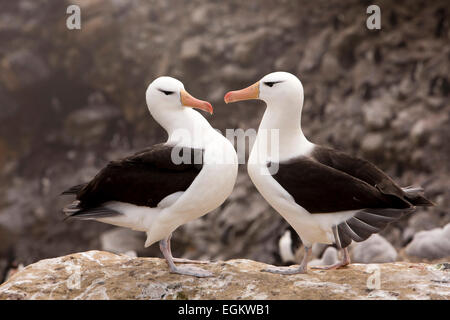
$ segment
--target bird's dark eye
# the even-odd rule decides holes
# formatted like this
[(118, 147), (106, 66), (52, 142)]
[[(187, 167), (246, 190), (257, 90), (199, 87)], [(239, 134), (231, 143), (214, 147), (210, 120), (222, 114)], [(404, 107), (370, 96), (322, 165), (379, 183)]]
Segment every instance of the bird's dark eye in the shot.
[(174, 93), (173, 91), (167, 91), (160, 89), (158, 90), (160, 91), (166, 95), (170, 95)]
[(275, 81), (271, 82), (264, 82), (265, 85), (269, 87), (272, 87), (276, 84), (281, 82), (283, 81)]

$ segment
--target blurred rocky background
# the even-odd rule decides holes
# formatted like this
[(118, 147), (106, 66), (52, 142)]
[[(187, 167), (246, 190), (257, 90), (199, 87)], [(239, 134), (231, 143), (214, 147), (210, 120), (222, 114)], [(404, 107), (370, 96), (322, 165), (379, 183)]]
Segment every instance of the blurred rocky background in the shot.
[[(450, 257), (450, 32), (450, 5), (449, 1), (376, 1), (381, 9), (381, 30), (368, 30), (366, 9), (372, 1), (306, 0), (302, 1), (236, 0), (227, 1), (173, 0), (82, 0), (69, 2), (58, 0), (0, 0), (0, 282), (15, 269), (41, 259), (94, 249), (141, 255), (159, 256), (157, 245), (144, 249), (144, 235), (94, 222), (64, 221), (61, 209), (70, 199), (58, 196), (64, 189), (89, 179), (110, 160), (124, 156), (165, 139), (165, 133), (149, 115), (145, 102), (145, 87), (158, 75), (169, 75), (179, 78), (193, 95), (211, 101), (216, 110), (214, 116), (204, 115), (222, 133), (227, 128), (256, 129), (264, 110), (263, 102), (254, 101), (225, 106), (223, 99), (224, 92), (251, 84), (267, 73), (277, 70), (289, 71), (299, 76), (305, 88), (303, 129), (311, 141), (337, 148), (372, 161), (402, 185), (421, 185), (437, 206), (419, 210), (363, 243), (352, 247), (354, 262), (380, 262), (400, 260), (435, 260)], [(298, 261), (302, 250), (299, 241), (288, 229), (288, 224), (257, 194), (242, 165), (234, 192), (221, 208), (176, 230), (173, 240), (174, 255), (192, 258), (211, 259), (247, 258), (269, 263), (280, 264)], [(68, 4), (81, 6), (81, 30), (68, 30), (66, 24)], [(316, 263), (335, 261), (335, 249), (315, 246)]]

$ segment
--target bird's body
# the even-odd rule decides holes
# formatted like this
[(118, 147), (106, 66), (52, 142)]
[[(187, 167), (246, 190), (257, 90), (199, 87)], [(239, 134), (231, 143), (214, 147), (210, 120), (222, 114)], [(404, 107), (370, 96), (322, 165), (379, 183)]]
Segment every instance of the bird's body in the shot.
[[(417, 189), (403, 189), (399, 187), (387, 176), (368, 162), (331, 149), (312, 144), (304, 150), (310, 150), (303, 154), (284, 159), (275, 164), (269, 159), (265, 159), (269, 166), (262, 163), (254, 162), (253, 159), (258, 152), (257, 146), (253, 149), (249, 160), (248, 173), (257, 189), (263, 196), (290, 224), (299, 235), (306, 246), (315, 243), (331, 244), (335, 242), (332, 230), (333, 226), (341, 226), (345, 223), (353, 223), (354, 216), (367, 226), (364, 230), (355, 225), (352, 229), (359, 237), (350, 234), (349, 237), (356, 241), (364, 240), (373, 233), (377, 232), (404, 213), (410, 212), (413, 207), (424, 200), (416, 194)], [(372, 213), (381, 217), (372, 221), (365, 219), (363, 211), (368, 209), (379, 213)], [(337, 161), (343, 159), (352, 164), (348, 169), (340, 167), (338, 163), (332, 163), (333, 159)], [(351, 243), (346, 239), (340, 239), (341, 247), (346, 247)], [(381, 185), (377, 182), (384, 183), (393, 189), (393, 194)], [(276, 174), (270, 174), (269, 169), (278, 167)], [(368, 178), (377, 174), (377, 181)], [(362, 174), (358, 175), (355, 172), (360, 170)], [(327, 156), (331, 162), (326, 161)], [(394, 210), (399, 210), (396, 215)]]
[[(78, 200), (82, 206), (84, 199), (100, 197), (102, 201), (93, 203), (94, 207), (88, 207), (85, 215), (82, 210), (78, 215), (81, 219), (90, 219), (88, 210), (104, 208), (106, 217), (99, 217), (97, 209), (95, 219), (102, 222), (128, 228), (147, 233), (146, 247), (162, 239), (171, 233), (181, 225), (198, 218), (220, 206), (232, 191), (236, 177), (236, 166), (232, 164), (221, 164), (211, 148), (206, 146), (204, 150), (185, 147), (180, 150), (192, 155), (192, 162), (196, 155), (200, 155), (201, 163), (183, 164), (175, 165), (170, 160), (171, 153), (176, 147), (166, 144), (161, 144), (152, 147), (145, 151), (119, 161), (112, 162), (80, 192)], [(216, 146), (222, 144), (224, 149), (230, 154), (235, 151), (231, 143), (216, 132), (217, 136), (210, 141)], [(106, 196), (100, 195), (107, 187)], [(156, 159), (152, 159), (152, 153), (156, 153)], [(121, 214), (108, 214), (115, 211)], [(110, 189), (106, 183), (111, 184)], [(210, 181), (213, 176), (215, 181)]]
[(349, 260), (346, 248), (353, 240), (359, 242), (367, 239), (371, 234), (379, 232), (389, 223), (414, 210), (415, 206), (433, 204), (421, 195), (421, 188), (401, 188), (389, 177), (374, 165), (369, 162), (332, 149), (317, 145), (307, 140), (301, 129), (301, 113), (303, 102), (303, 88), (298, 78), (288, 73), (276, 72), (266, 76), (254, 85), (242, 90), (228, 93), (225, 97), (226, 102), (260, 98), (268, 104), (260, 125), (248, 162), (248, 173), (256, 188), (275, 210), (282, 215), (299, 235), (306, 249), (305, 257), (298, 269), (273, 268), (266, 271), (287, 274), (306, 272), (309, 249), (314, 243), (335, 244), (344, 251), (344, 260), (337, 267), (348, 264)]
[[(111, 162), (104, 168), (88, 183), (71, 188), (64, 194), (75, 194), (78, 199), (64, 209), (70, 218), (89, 219), (145, 232), (147, 236), (145, 247), (161, 240), (161, 248), (173, 272), (199, 276), (207, 275), (199, 270), (181, 270), (171, 265), (170, 236), (175, 229), (184, 224), (202, 216), (220, 206), (232, 191), (237, 175), (237, 156), (232, 144), (212, 127), (201, 114), (190, 108), (182, 107), (171, 109), (158, 107), (158, 99), (164, 99), (164, 92), (174, 92), (185, 89), (174, 79), (162, 81), (154, 80), (158, 84), (148, 86), (147, 101), (150, 111), (154, 117), (166, 130), (168, 134), (167, 142), (159, 144), (120, 160)], [(197, 104), (204, 103), (198, 99)], [(161, 97), (158, 91), (163, 92)]]

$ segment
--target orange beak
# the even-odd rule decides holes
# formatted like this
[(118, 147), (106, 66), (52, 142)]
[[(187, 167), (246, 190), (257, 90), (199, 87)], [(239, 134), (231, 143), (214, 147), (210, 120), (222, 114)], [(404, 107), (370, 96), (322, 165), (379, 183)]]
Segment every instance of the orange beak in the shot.
[(259, 98), (259, 81), (254, 84), (244, 89), (235, 91), (231, 91), (227, 93), (224, 97), (224, 100), (227, 104), (230, 103), (244, 100), (257, 99)]
[(206, 101), (200, 100), (190, 95), (187, 91), (183, 90), (180, 93), (181, 104), (186, 107), (189, 107), (199, 109), (207, 112), (211, 114), (213, 113), (213, 109), (212, 105), (208, 102)]

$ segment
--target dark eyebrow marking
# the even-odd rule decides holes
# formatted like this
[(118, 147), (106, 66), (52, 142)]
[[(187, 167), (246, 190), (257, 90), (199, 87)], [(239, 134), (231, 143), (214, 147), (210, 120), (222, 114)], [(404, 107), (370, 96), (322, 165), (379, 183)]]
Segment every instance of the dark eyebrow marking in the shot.
[(161, 89), (157, 89), (162, 92), (166, 95), (169, 95), (175, 93), (172, 91), (168, 91)]
[(264, 84), (270, 87), (274, 87), (272, 86), (278, 83), (285, 82), (283, 81), (275, 81), (271, 82), (263, 82)]

